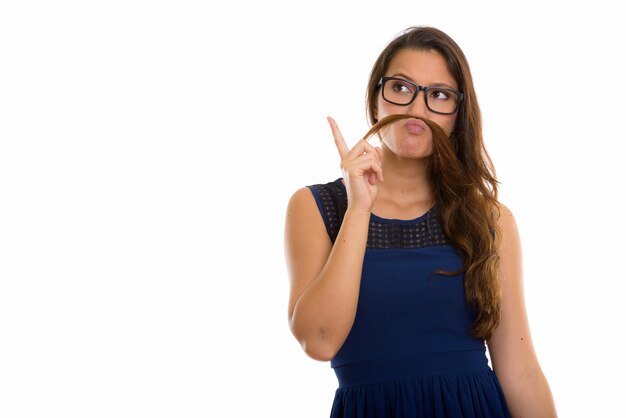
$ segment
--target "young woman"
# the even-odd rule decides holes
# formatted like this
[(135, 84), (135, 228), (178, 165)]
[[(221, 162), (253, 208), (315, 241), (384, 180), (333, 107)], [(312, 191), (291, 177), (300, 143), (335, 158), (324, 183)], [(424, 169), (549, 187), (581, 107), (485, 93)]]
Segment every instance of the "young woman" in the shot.
[[(379, 131), (380, 148), (362, 140), (349, 150), (334, 119), (328, 118), (341, 161), (343, 177), (329, 183), (307, 186), (295, 192), (288, 205), (285, 230), (286, 256), (291, 283), (288, 313), (291, 330), (307, 354), (314, 359), (331, 362), (339, 382), (330, 417), (556, 417), (551, 392), (535, 355), (524, 305), (519, 235), (511, 211), (497, 200), (497, 181), (482, 139), (481, 116), (466, 58), (456, 43), (442, 31), (428, 27), (409, 28), (386, 47), (373, 66), (367, 92), (368, 116), (375, 128), (401, 114), (406, 118), (393, 121)], [(487, 345), (493, 369), (487, 364)]]

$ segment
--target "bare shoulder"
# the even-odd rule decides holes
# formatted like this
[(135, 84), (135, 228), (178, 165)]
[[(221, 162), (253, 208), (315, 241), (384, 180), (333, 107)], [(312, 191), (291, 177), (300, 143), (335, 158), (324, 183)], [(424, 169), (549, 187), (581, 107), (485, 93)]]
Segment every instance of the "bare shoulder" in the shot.
[(499, 226), (510, 226), (511, 223), (515, 224), (515, 218), (513, 213), (511, 209), (502, 202), (498, 202), (496, 217)]
[(519, 233), (515, 217), (511, 209), (503, 203), (499, 202), (497, 208), (496, 217), (496, 221), (500, 234), (500, 246), (503, 247), (519, 246)]
[(291, 317), (295, 303), (304, 290), (321, 270), (329, 255), (332, 245), (323, 220), (312, 192), (307, 186), (293, 192), (288, 204), (285, 222), (285, 253), (288, 271), (291, 284), (289, 307), (289, 316)]
[(302, 187), (294, 192), (290, 198), (287, 206), (286, 219), (286, 233), (295, 232), (297, 235), (315, 233), (325, 235), (326, 233), (324, 223), (312, 192), (308, 187)]
[(291, 196), (288, 203), (287, 212), (287, 216), (293, 215), (294, 211), (298, 213), (301, 212), (308, 212), (313, 210), (317, 210), (315, 199), (311, 191), (308, 187), (301, 187), (294, 192)]

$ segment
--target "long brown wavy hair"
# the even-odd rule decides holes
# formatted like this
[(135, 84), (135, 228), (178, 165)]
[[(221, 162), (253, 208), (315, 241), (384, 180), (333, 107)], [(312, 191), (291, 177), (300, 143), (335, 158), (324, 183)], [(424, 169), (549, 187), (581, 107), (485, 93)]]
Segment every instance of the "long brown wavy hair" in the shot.
[(376, 111), (380, 78), (385, 75), (391, 60), (400, 50), (409, 49), (438, 52), (446, 60), (448, 69), (464, 96), (459, 108), (455, 126), (449, 138), (435, 122), (425, 120), (433, 134), (433, 153), (429, 160), (429, 179), (434, 192), (437, 214), (447, 238), (463, 259), (465, 298), (476, 314), (471, 333), (476, 337), (488, 339), (498, 325), (501, 315), (501, 290), (498, 276), (499, 260), (497, 249), (500, 233), (496, 220), (499, 216), (498, 185), (493, 164), (483, 143), (481, 115), (468, 63), (460, 47), (446, 33), (431, 27), (410, 27), (390, 42), (377, 59), (371, 71), (366, 98), (368, 118), (372, 126), (366, 137), (399, 119), (388, 116), (377, 124)]

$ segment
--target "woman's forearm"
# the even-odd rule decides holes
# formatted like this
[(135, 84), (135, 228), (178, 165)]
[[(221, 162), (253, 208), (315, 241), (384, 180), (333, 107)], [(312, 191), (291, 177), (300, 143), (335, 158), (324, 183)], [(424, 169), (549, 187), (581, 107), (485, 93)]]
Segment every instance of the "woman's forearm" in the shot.
[(505, 380), (501, 382), (509, 410), (512, 418), (556, 418), (557, 414), (555, 405), (551, 391), (547, 381), (541, 369), (540, 368), (517, 379), (508, 382)]

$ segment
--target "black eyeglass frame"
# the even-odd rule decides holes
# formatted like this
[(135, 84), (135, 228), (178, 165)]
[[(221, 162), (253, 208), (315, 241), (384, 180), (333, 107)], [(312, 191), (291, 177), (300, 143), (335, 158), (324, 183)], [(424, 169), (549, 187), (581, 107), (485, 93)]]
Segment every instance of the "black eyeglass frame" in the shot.
[[(424, 91), (424, 100), (426, 105), (429, 110), (435, 113), (445, 115), (451, 115), (457, 112), (464, 97), (462, 93), (456, 90), (442, 87), (437, 87), (421, 86), (403, 78), (383, 76), (379, 81), (377, 87), (382, 87), (388, 80), (395, 80), (410, 84), (416, 88), (410, 101), (404, 104), (394, 102), (386, 98), (384, 92), (384, 88), (381, 89), (382, 98), (389, 103), (401, 106), (409, 106), (416, 98), (420, 91)], [(444, 91), (454, 93), (459, 97), (454, 111), (450, 112), (443, 112), (437, 111), (431, 108), (428, 103), (428, 94), (430, 90)]]

